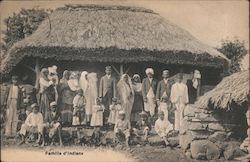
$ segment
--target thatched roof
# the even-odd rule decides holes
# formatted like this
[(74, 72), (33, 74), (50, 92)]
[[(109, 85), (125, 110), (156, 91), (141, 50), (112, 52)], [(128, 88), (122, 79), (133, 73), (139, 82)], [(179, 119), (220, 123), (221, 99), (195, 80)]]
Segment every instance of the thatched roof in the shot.
[(195, 103), (198, 107), (203, 108), (209, 108), (209, 104), (210, 105), (214, 108), (223, 109), (230, 109), (231, 104), (234, 103), (238, 105), (240, 105), (243, 103), (248, 101), (249, 89), (249, 70), (248, 70), (240, 72), (236, 73), (235, 73), (230, 76), (224, 78), (215, 88), (201, 96), (197, 102)]
[(53, 12), (48, 19), (44, 20), (38, 28), (32, 35), (17, 43), (8, 51), (8, 55), (2, 63), (1, 69), (2, 73), (6, 73), (26, 56), (31, 56), (45, 58), (52, 58), (58, 60), (79, 60), (103, 62), (129, 62), (152, 61), (156, 61), (168, 64), (182, 64), (202, 66), (216, 67), (220, 68), (226, 64), (228, 60), (223, 54), (199, 41), (186, 31), (168, 21), (156, 13), (148, 9), (120, 6), (72, 5), (68, 5)]

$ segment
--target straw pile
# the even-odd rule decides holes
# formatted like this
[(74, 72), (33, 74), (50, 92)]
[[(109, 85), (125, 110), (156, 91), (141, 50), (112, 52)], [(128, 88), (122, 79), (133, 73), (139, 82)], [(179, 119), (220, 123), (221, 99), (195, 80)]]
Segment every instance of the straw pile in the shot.
[(240, 72), (236, 73), (235, 73), (230, 76), (226, 77), (212, 90), (206, 93), (201, 97), (199, 99), (195, 104), (197, 106), (201, 108), (209, 108), (209, 104), (213, 106), (213, 108), (224, 109), (230, 109), (232, 104), (233, 103), (237, 103), (235, 104), (240, 105), (242, 104), (248, 100), (249, 90), (249, 70), (248, 70)]
[(7, 73), (26, 56), (30, 56), (44, 58), (52, 58), (58, 60), (79, 60), (97, 62), (130, 62), (153, 61), (169, 64), (185, 64), (198, 66), (202, 67), (206, 66), (211, 67), (221, 68), (228, 64), (228, 59), (222, 54), (216, 50), (204, 44), (199, 41), (186, 31), (166, 20), (156, 13), (150, 10), (136, 7), (116, 6), (80, 5), (68, 5), (58, 9), (49, 16), (49, 19), (44, 20), (38, 28), (32, 35), (17, 43), (8, 51), (8, 55), (1, 63), (1, 69), (0, 73)]

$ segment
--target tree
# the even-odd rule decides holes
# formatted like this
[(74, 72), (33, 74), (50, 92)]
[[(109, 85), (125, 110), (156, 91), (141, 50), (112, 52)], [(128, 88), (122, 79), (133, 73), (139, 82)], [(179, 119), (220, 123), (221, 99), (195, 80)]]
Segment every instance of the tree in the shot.
[[(19, 13), (15, 13), (4, 20), (4, 22), (6, 26), (6, 30), (1, 32), (4, 34), (3, 41), (1, 45), (2, 53), (6, 53), (7, 50), (11, 48), (12, 45), (18, 41), (19, 41), (30, 35), (37, 29), (39, 25), (48, 15), (53, 10), (48, 10), (42, 9), (35, 7), (37, 8), (29, 9), (24, 9), (23, 7)], [(4, 56), (1, 57), (4, 58)]]
[(229, 74), (231, 74), (240, 71), (240, 62), (243, 57), (247, 54), (247, 51), (245, 46), (244, 41), (238, 40), (240, 39), (235, 38), (234, 40), (230, 40), (226, 39), (227, 40), (222, 40), (221, 45), (217, 50), (224, 54), (227, 58), (231, 60), (231, 63), (229, 69)]

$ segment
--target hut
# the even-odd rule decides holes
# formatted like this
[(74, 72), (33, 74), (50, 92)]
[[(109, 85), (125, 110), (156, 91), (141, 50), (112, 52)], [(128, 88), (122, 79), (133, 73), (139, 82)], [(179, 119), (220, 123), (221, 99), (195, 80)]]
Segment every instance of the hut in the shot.
[(180, 144), (182, 148), (188, 152), (190, 151), (193, 158), (198, 159), (206, 158), (207, 159), (216, 159), (223, 155), (227, 161), (239, 156), (244, 155), (244, 151), (250, 153), (250, 107), (249, 100), (250, 102), (249, 89), (249, 70), (245, 70), (224, 78), (216, 87), (199, 98), (194, 105), (189, 105), (184, 109), (183, 129), (180, 135)]
[(65, 69), (74, 70), (85, 70), (97, 72), (99, 74), (103, 73), (104, 66), (110, 64), (118, 75), (126, 72), (130, 74), (137, 73), (143, 76), (145, 68), (149, 66), (155, 68), (157, 77), (160, 77), (163, 69), (168, 68), (174, 74), (178, 72), (181, 68), (188, 72), (194, 69), (200, 69), (204, 75), (203, 80), (210, 84), (215, 84), (221, 79), (220, 74), (228, 63), (228, 59), (223, 54), (199, 41), (188, 32), (165, 19), (158, 14), (151, 10), (137, 7), (117, 6), (83, 5), (67, 5), (57, 9), (44, 20), (33, 34), (23, 40), (16, 43), (8, 52), (6, 57), (1, 63), (1, 75), (6, 76), (9, 72), (25, 75), (24, 73), (31, 75), (33, 70), (33, 77), (38, 76), (41, 68), (54, 64), (58, 66), (60, 71)]

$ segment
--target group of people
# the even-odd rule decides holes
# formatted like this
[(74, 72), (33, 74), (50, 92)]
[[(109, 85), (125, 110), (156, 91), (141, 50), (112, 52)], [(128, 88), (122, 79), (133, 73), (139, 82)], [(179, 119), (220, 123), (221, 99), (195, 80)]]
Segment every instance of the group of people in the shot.
[[(77, 72), (65, 70), (61, 79), (59, 79), (56, 65), (50, 67), (41, 69), (39, 83), (39, 90), (36, 97), (32, 100), (25, 92), (24, 88), (18, 84), (18, 76), (12, 76), (12, 83), (9, 88), (6, 99), (6, 110), (5, 135), (8, 137), (15, 136), (18, 130), (22, 138), (21, 143), (25, 142), (26, 133), (34, 132), (38, 133), (37, 143), (41, 141), (44, 146), (45, 136), (46, 132), (52, 145), (57, 137), (59, 137), (59, 142), (62, 146), (61, 127), (76, 126), (78, 141), (80, 143), (80, 131), (82, 127), (94, 128), (94, 132), (98, 132), (102, 129), (113, 129), (116, 138), (119, 142), (123, 138), (128, 146), (129, 138), (132, 132), (137, 136), (142, 136), (146, 141), (152, 126), (159, 136), (163, 138), (167, 145), (167, 133), (172, 130), (180, 130), (181, 121), (183, 116), (182, 114), (186, 104), (194, 102), (199, 94), (200, 81), (201, 75), (199, 71), (195, 69), (192, 79), (187, 81), (187, 83), (183, 83), (183, 75), (179, 73), (174, 82), (170, 77), (169, 71), (165, 69), (162, 73), (162, 80), (158, 82), (154, 77), (154, 70), (148, 67), (145, 72), (147, 77), (142, 80), (138, 74), (134, 74), (132, 78), (127, 74), (123, 74), (118, 82), (113, 75), (111, 66), (105, 67), (105, 74), (100, 80), (98, 89), (98, 81), (96, 73), (88, 73), (87, 71)], [(175, 118), (174, 125), (168, 121), (168, 112), (171, 107), (175, 107)], [(158, 118), (155, 122), (151, 119), (158, 114)], [(21, 121), (21, 126), (18, 127), (18, 121)]]

